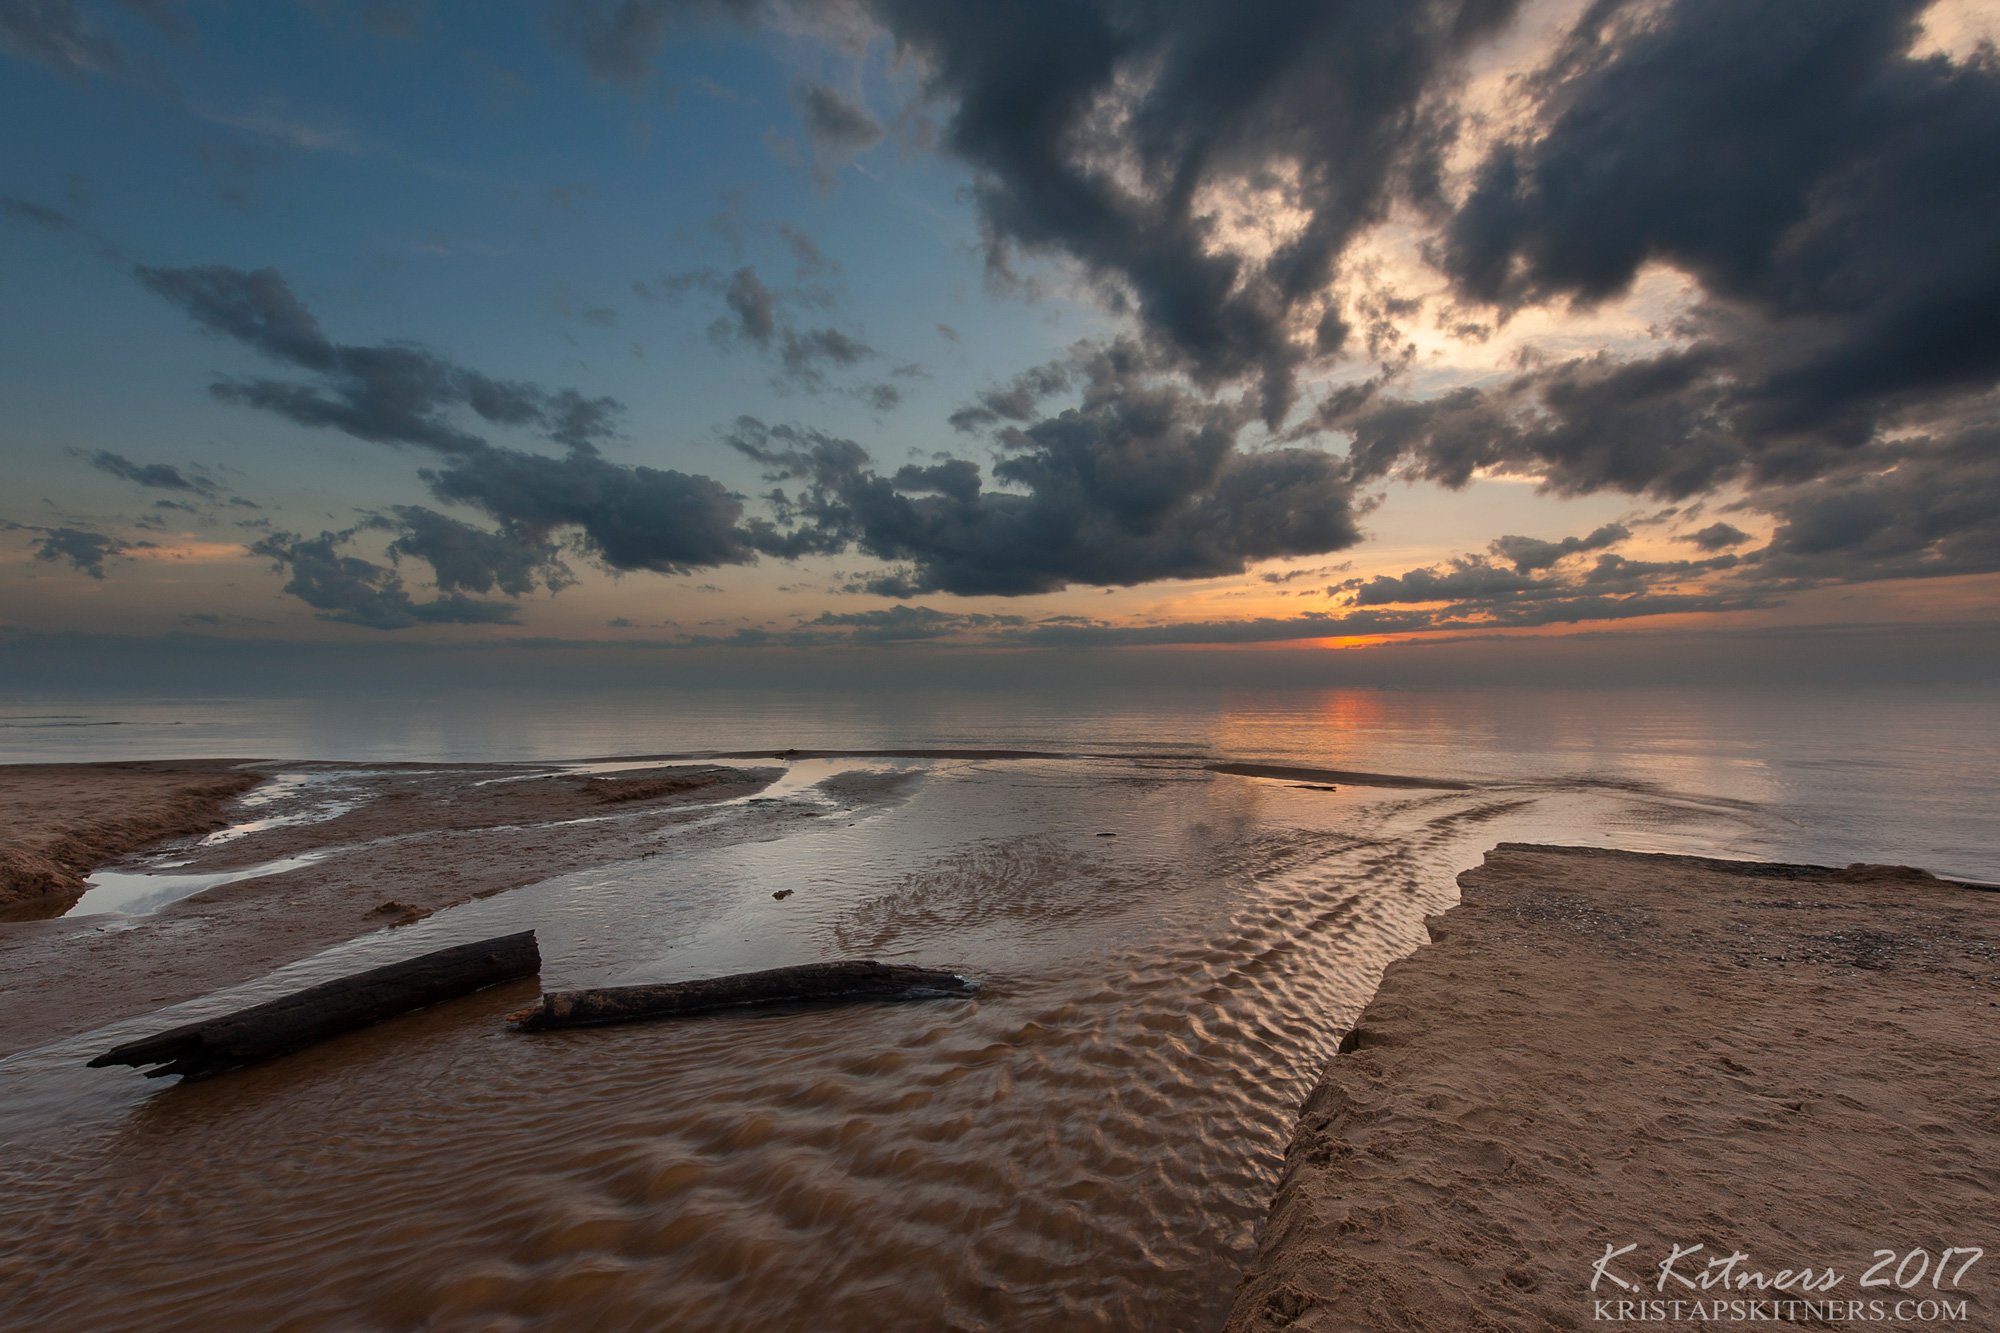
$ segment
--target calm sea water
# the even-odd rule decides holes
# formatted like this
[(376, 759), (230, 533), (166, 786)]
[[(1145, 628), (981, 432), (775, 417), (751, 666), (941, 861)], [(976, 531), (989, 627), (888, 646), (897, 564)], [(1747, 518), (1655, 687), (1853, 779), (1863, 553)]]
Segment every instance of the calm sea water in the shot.
[(0, 762), (227, 756), (364, 760), (551, 760), (630, 754), (789, 748), (1009, 747), (1106, 754), (1192, 754), (1450, 778), (1560, 784), (1635, 784), (1679, 795), (1749, 803), (1762, 813), (1755, 832), (1732, 837), (1719, 854), (1838, 863), (1863, 860), (1918, 864), (1945, 874), (2000, 881), (2000, 820), (1993, 816), (1992, 756), (2000, 749), (2000, 689), (1659, 688), (1574, 690), (1192, 689), (959, 690), (941, 687), (828, 692), (699, 690), (546, 691), (274, 698), (13, 698), (0, 705)]

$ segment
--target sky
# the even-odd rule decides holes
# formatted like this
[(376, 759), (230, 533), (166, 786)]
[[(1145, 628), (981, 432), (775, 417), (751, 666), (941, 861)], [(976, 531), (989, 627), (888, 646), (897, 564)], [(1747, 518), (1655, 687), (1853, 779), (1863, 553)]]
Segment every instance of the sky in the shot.
[(628, 648), (703, 655), (1129, 650), (1298, 654), (1483, 638), (1628, 642), (1627, 655), (1804, 637), (1821, 654), (1864, 634), (1984, 656), (2000, 614), (2000, 56), (2000, 4), (1843, 0), (1379, 0), (1375, 2), (786, 0), (0, 0), (0, 650), (104, 644), (140, 672), (158, 644), (250, 651)]

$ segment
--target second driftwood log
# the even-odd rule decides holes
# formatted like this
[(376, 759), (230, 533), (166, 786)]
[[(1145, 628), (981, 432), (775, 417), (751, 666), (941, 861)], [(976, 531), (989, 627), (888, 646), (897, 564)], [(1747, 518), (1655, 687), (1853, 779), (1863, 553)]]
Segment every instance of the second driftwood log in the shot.
[(540, 957), (534, 931), (451, 947), (324, 983), (247, 1009), (199, 1021), (117, 1046), (89, 1061), (89, 1065), (160, 1065), (145, 1071), (149, 1078), (173, 1074), (197, 1078), (293, 1051), (335, 1035), (502, 982), (539, 973)]
[(524, 1032), (695, 1015), (748, 1006), (907, 1000), (972, 995), (978, 988), (975, 982), (951, 972), (863, 960), (848, 960), (789, 967), (683, 982), (545, 993), (537, 1005), (510, 1015), (508, 1020)]

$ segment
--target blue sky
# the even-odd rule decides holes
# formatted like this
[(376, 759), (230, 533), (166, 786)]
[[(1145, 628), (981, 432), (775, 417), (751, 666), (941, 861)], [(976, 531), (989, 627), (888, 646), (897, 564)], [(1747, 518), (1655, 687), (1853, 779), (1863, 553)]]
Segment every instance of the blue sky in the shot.
[[(1979, 518), (1995, 375), (1984, 324), (1934, 313), (1937, 273), (1983, 206), (1974, 188), (1911, 201), (1909, 252), (1864, 240), (1906, 163), (1867, 124), (1900, 116), (1970, 160), (1992, 149), (1991, 5), (1832, 6), (1812, 18), (1687, 1), (1591, 33), (1581, 4), (1502, 5), (1473, 23), (1444, 0), (1354, 29), (1309, 6), (1242, 20), (1220, 5), (1142, 21), (1110, 4), (1048, 9), (896, 3), (209, 3), (7, 0), (0, 21), (0, 369), (2, 619), (12, 632), (473, 643), (519, 638), (833, 648), (852, 643), (1354, 645), (1413, 635), (1992, 620), (1999, 555)], [(415, 409), (450, 445), (354, 424), (381, 405), (370, 349), (417, 349), (438, 393)], [(1796, 71), (1796, 117), (1695, 86), (1704, 41)], [(1802, 297), (1799, 255), (1866, 274), (1865, 298)], [(1710, 180), (1730, 153), (1674, 158), (1685, 135), (1786, 165), (1755, 180)], [(569, 443), (553, 420), (564, 391), (617, 406)], [(1834, 367), (1869, 390), (1762, 408)], [(462, 386), (477, 380), (541, 405), (488, 417)], [(1898, 93), (1857, 108), (1841, 59)], [(310, 345), (261, 341), (281, 316), (311, 327)], [(1677, 221), (1643, 199), (1726, 201)], [(1608, 150), (1587, 137), (1629, 113), (1631, 129)], [(1969, 238), (1962, 281), (1986, 281)]]

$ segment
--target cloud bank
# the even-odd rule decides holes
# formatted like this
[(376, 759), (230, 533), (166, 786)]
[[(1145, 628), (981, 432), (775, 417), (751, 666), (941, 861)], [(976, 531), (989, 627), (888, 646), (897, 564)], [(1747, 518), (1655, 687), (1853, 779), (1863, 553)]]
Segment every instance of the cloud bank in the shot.
[[(1051, 259), (1080, 278), (1115, 330), (994, 382), (939, 425), (935, 451), (907, 464), (816, 423), (745, 415), (721, 434), (769, 488), (753, 496), (709, 475), (609, 457), (627, 427), (616, 399), (493, 374), (408, 340), (339, 341), (275, 269), (136, 264), (132, 277), (202, 329), (252, 354), (257, 369), (209, 385), (217, 401), (419, 455), (422, 492), (348, 529), (258, 543), (316, 611), (376, 628), (512, 619), (515, 599), (570, 583), (571, 561), (676, 575), (773, 559), (866, 558), (854, 586), (885, 597), (1014, 596), (1243, 574), (1258, 562), (1348, 551), (1381, 489), (1396, 481), (1451, 488), (1511, 477), (1558, 496), (1623, 495), (1681, 508), (1675, 559), (1634, 555), (1636, 517), (1563, 538), (1505, 534), (1432, 565), (1325, 585), (1326, 608), (1307, 616), (1177, 627), (976, 619), (927, 607), (800, 622), (794, 635), (970, 635), (1019, 642), (1226, 642), (1762, 608), (1817, 586), (2000, 571), (2000, 246), (2000, 55), (1921, 54), (1922, 0), (1597, 0), (1505, 88), (1468, 102), (1467, 73), (1520, 16), (1514, 0), (1415, 0), (1393, 5), (1134, 5), (1118, 0), (1035, 0), (994, 7), (907, 0), (798, 5), (747, 0), (585, 0), (547, 7), (547, 33), (592, 79), (643, 89), (664, 44), (703, 27), (772, 25), (852, 53), (885, 42), (910, 71), (916, 102), (878, 117), (861, 82), (793, 78), (790, 101), (821, 182), (919, 117), (935, 119), (935, 147), (965, 170), (989, 274), (1003, 282)], [(834, 265), (793, 227), (799, 287), (773, 286), (752, 265), (686, 274), (640, 291), (712, 301), (715, 340), (769, 359), (778, 384), (815, 393), (837, 385), (882, 412), (901, 401), (896, 386), (837, 380), (880, 354), (858, 335), (802, 315)], [(1636, 350), (1536, 351), (1475, 382), (1439, 386), (1412, 373), (1407, 328), (1426, 317), (1458, 338), (1600, 310), (1662, 271), (1684, 277), (1690, 298)], [(0, 5), (0, 47), (78, 79), (127, 73), (131, 58), (73, 2)], [(35, 530), (37, 558), (101, 577), (119, 539), (68, 526)], [(89, 464), (145, 489), (213, 497), (204, 476), (102, 450)], [(1375, 264), (1383, 228), (1408, 232), (1427, 292), (1400, 292)], [(67, 213), (8, 197), (6, 217), (57, 236), (80, 227)], [(399, 561), (427, 564), (436, 598), (409, 594)], [(1694, 528), (1698, 501), (1731, 516)]]

